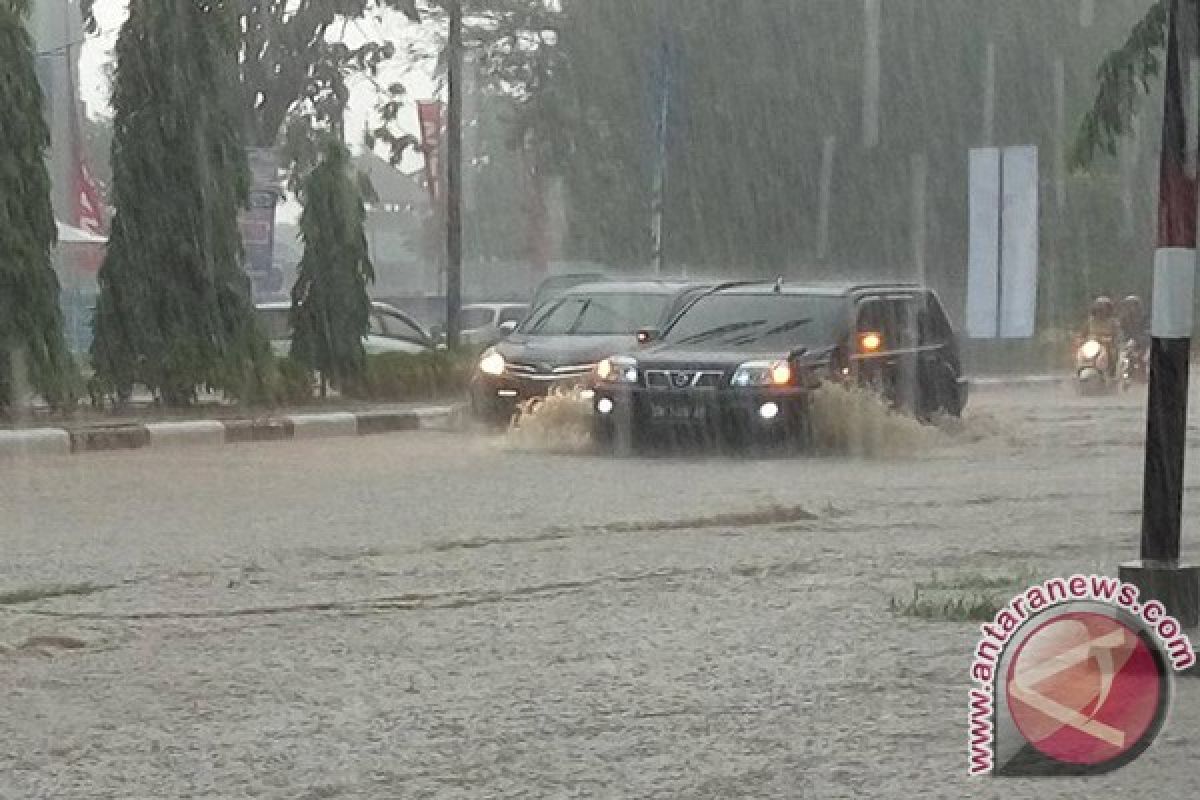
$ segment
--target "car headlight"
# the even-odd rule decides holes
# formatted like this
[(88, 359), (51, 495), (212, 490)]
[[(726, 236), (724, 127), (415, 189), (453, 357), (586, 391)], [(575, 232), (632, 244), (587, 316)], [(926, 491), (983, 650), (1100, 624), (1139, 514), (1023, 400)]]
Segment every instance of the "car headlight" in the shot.
[(1095, 340), (1087, 340), (1081, 347), (1081, 354), (1088, 359), (1096, 359), (1100, 354), (1102, 349), (1100, 343)]
[(597, 364), (596, 373), (599, 380), (611, 383), (618, 383), (635, 384), (638, 380), (638, 367), (636, 359), (623, 356), (615, 356), (604, 359)]
[(781, 386), (788, 385), (792, 382), (793, 372), (789, 364), (785, 361), (757, 361), (747, 362), (739, 366), (731, 378), (731, 385), (735, 387), (750, 387)]
[(487, 375), (496, 376), (500, 376), (504, 374), (506, 366), (506, 362), (503, 356), (493, 348), (485, 352), (480, 359), (479, 366), (480, 371)]

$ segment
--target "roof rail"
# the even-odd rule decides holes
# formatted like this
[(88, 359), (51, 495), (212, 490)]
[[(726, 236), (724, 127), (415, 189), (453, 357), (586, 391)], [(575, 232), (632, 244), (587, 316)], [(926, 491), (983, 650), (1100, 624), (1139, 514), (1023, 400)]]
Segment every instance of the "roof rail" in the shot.
[(866, 289), (896, 287), (901, 288), (922, 288), (924, 285), (913, 281), (874, 281), (870, 282), (850, 282), (847, 287), (850, 291)]

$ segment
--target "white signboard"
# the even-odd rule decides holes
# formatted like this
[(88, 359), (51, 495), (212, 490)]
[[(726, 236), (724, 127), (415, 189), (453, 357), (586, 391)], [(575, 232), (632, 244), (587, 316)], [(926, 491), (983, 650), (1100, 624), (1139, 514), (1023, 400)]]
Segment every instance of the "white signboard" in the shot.
[(975, 338), (1028, 338), (1034, 334), (1036, 316), (1039, 248), (1039, 220), (1038, 153), (1036, 147), (977, 148), (969, 153), (969, 231), (966, 325), (968, 336)]
[(996, 338), (998, 330), (998, 314), (1000, 247), (1000, 151), (995, 148), (971, 149), (969, 156), (969, 231), (966, 327), (968, 336), (972, 338)]

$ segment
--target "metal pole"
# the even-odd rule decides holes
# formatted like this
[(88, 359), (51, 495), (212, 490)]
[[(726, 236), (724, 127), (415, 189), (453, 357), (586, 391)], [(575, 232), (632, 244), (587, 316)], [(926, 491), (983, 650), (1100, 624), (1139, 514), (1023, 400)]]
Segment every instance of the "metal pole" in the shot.
[(1187, 430), (1187, 412), (1197, 236), (1196, 173), (1196, 135), (1186, 116), (1191, 109), (1190, 56), (1197, 48), (1200, 26), (1191, 2), (1172, 2), (1168, 40), (1160, 176), (1159, 232), (1155, 263), (1151, 330), (1152, 334), (1145, 456), (1140, 562), (1121, 565), (1121, 578), (1138, 586), (1144, 599), (1158, 599), (1186, 628), (1200, 624), (1200, 568), (1181, 565), (1181, 522)]
[(446, 166), (447, 184), (446, 205), (447, 235), (447, 278), (446, 282), (447, 306), (447, 346), (453, 350), (460, 345), (460, 316), (462, 301), (462, 76), (463, 69), (462, 12), (461, 0), (448, 0), (449, 30), (447, 49), (448, 104), (447, 127), (447, 153)]
[(664, 269), (663, 234), (663, 222), (665, 203), (665, 190), (668, 156), (668, 127), (670, 115), (670, 103), (671, 81), (670, 50), (664, 39), (661, 51), (661, 63), (659, 116), (657, 122), (657, 148), (652, 201), (652, 224), (653, 268), (655, 273), (661, 275)]

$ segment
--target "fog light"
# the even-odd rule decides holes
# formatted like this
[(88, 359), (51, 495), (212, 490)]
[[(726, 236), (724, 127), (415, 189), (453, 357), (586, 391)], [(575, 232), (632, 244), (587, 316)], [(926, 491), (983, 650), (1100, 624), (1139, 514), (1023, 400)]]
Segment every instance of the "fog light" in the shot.
[(597, 401), (596, 406), (597, 411), (601, 414), (608, 414), (612, 412), (614, 408), (614, 403), (610, 398), (602, 397)]
[(773, 420), (778, 416), (780, 408), (775, 402), (767, 402), (762, 405), (759, 410), (760, 417), (766, 420)]

